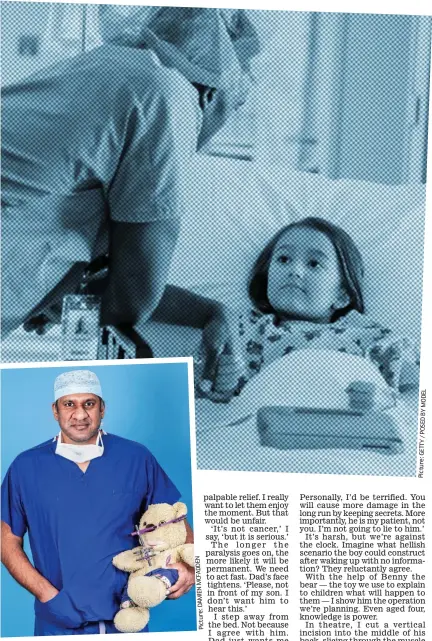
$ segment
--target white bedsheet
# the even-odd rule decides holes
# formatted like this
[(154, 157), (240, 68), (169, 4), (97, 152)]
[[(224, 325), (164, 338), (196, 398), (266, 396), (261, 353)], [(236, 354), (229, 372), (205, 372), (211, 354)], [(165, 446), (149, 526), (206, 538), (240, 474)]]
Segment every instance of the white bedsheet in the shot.
[(198, 468), (208, 470), (257, 471), (293, 473), (307, 473), (394, 476), (416, 476), (417, 416), (418, 399), (416, 395), (408, 399), (399, 399), (397, 409), (393, 410), (397, 414), (398, 430), (403, 442), (403, 450), (397, 454), (386, 454), (369, 450), (330, 449), (316, 450), (282, 450), (261, 446), (255, 416), (251, 416), (242, 423), (230, 426), (209, 428), (211, 417), (205, 415), (209, 410), (208, 404), (202, 400), (196, 400), (197, 420), (204, 420), (208, 427), (207, 431), (198, 431), (196, 442)]
[[(271, 364), (247, 384), (241, 395), (226, 405), (213, 403), (199, 398), (196, 403), (197, 450), (199, 469), (211, 469), (326, 473), (396, 475), (416, 475), (417, 395), (404, 399), (393, 394), (373, 365), (359, 356), (322, 350), (302, 350), (291, 354)], [(393, 419), (403, 444), (402, 452), (395, 454), (385, 454), (372, 451), (342, 449), (324, 450), (280, 450), (262, 446), (259, 440), (256, 416), (260, 408), (273, 405), (343, 410), (349, 408), (346, 389), (353, 380), (373, 382), (380, 393), (377, 397), (377, 407)]]

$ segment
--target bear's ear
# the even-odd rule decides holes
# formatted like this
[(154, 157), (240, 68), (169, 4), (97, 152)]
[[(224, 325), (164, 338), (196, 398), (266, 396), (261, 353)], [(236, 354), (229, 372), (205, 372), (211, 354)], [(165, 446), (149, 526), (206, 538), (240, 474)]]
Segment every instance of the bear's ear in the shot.
[(187, 506), (182, 502), (177, 502), (172, 506), (175, 510), (175, 518), (182, 516), (187, 514)]

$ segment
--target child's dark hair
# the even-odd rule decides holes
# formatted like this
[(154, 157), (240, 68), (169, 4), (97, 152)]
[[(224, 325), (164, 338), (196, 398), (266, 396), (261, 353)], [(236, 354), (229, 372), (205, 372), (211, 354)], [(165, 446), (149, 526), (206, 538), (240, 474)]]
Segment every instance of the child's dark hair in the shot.
[(269, 268), (274, 249), (282, 236), (289, 229), (302, 227), (316, 230), (326, 235), (333, 245), (335, 249), (341, 271), (342, 285), (349, 297), (349, 304), (342, 309), (336, 309), (331, 319), (332, 323), (352, 310), (364, 313), (363, 290), (364, 267), (361, 255), (354, 242), (348, 234), (338, 226), (324, 219), (315, 217), (308, 217), (297, 222), (289, 224), (280, 230), (270, 241), (260, 254), (253, 267), (249, 281), (249, 295), (256, 308), (264, 313), (276, 313), (269, 302), (267, 294)]

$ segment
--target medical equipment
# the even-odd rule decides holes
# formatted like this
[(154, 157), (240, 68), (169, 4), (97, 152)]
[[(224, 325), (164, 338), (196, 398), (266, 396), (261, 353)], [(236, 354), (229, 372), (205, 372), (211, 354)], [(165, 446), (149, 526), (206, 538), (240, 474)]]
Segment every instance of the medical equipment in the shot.
[(62, 360), (95, 360), (98, 356), (98, 352), (100, 329), (101, 297), (92, 295), (78, 294), (76, 295), (67, 295), (63, 297), (62, 316), (61, 322), (62, 328), (62, 341), (61, 354)]
[[(100, 325), (100, 296), (89, 292), (102, 292), (108, 273), (108, 257), (104, 255), (97, 258), (88, 264), (81, 262), (74, 265), (64, 277), (42, 300), (29, 314), (23, 324), (26, 331), (34, 331), (38, 334), (43, 334), (49, 325), (58, 322), (59, 313), (61, 308), (62, 338), (62, 360), (81, 360), (88, 359), (108, 360), (142, 358), (149, 358), (153, 356), (151, 349), (134, 328), (124, 326)], [(86, 347), (84, 338), (89, 338), (91, 345)], [(81, 350), (87, 354), (81, 356), (76, 353)], [(95, 334), (97, 310), (97, 334)]]
[(330, 448), (365, 449), (388, 454), (401, 453), (403, 446), (394, 418), (387, 414), (380, 412), (365, 412), (350, 410), (324, 409), (301, 407), (266, 406), (258, 410), (257, 417), (258, 431), (261, 445), (279, 449), (326, 449)]

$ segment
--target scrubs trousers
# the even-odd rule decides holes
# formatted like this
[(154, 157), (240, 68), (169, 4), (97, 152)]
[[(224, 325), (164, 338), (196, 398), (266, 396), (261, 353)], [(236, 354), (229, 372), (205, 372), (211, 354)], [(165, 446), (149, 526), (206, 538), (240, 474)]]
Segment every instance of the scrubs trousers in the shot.
[[(36, 616), (35, 627), (35, 636), (48, 636), (63, 635), (86, 634), (113, 634), (120, 633), (116, 629), (112, 621), (90, 622), (78, 628), (66, 628)], [(157, 575), (164, 578), (167, 583), (167, 587), (176, 583), (178, 579), (178, 571), (164, 568), (158, 568), (148, 573), (148, 575)], [(127, 585), (122, 596), (122, 602), (129, 600), (127, 593)], [(148, 625), (140, 632), (149, 632)]]
[[(35, 636), (48, 636), (69, 635), (92, 634), (120, 634), (118, 630), (114, 627), (113, 621), (95, 622), (88, 623), (78, 628), (65, 628), (48, 621), (38, 618), (36, 618), (35, 625)], [(148, 632), (148, 626), (142, 631), (143, 632)]]

